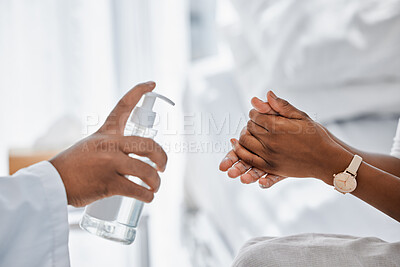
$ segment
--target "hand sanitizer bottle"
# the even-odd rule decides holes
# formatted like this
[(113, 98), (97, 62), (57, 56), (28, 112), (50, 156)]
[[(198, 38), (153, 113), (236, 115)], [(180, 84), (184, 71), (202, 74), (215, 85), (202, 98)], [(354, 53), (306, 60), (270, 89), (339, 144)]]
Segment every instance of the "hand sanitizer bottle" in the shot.
[[(95, 202), (87, 206), (80, 222), (80, 227), (89, 232), (104, 238), (125, 244), (130, 244), (135, 240), (136, 234), (136, 230), (144, 204), (143, 202), (132, 198), (120, 196), (113, 196)], [(124, 132), (124, 136), (139, 136), (153, 139), (158, 132), (153, 129), (156, 113), (152, 111), (156, 98), (160, 98), (170, 104), (175, 105), (171, 100), (163, 96), (153, 92), (149, 92), (144, 95), (143, 103), (141, 107), (135, 107), (130, 118), (127, 123)], [(139, 159), (155, 168), (155, 164), (147, 158), (138, 156), (134, 154), (130, 154), (130, 156)], [(128, 179), (138, 184), (146, 187), (147, 185), (138, 178), (131, 176), (127, 176)]]

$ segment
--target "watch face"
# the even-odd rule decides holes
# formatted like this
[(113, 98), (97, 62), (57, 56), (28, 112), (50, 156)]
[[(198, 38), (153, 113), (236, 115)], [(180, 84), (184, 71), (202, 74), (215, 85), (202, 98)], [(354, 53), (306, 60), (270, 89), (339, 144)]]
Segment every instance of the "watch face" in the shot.
[(333, 181), (335, 188), (339, 191), (343, 193), (349, 193), (355, 190), (357, 185), (355, 177), (347, 173), (343, 172), (336, 175)]

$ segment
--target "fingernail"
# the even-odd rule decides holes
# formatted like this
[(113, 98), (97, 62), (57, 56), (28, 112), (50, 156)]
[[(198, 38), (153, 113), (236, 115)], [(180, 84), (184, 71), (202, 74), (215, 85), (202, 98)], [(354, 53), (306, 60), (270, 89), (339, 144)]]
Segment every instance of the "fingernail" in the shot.
[(148, 85), (153, 86), (155, 85), (155, 82), (153, 81), (149, 81), (144, 84)]
[(274, 93), (273, 91), (270, 91), (270, 94), (273, 99), (278, 99), (278, 98)]
[(251, 100), (252, 105), (254, 103), (265, 103), (257, 97), (253, 97)]
[(269, 188), (264, 185), (259, 183), (259, 187), (263, 189), (266, 189)]
[(230, 138), (230, 141), (233, 147), (234, 146), (236, 145), (236, 140), (232, 138), (231, 140)]

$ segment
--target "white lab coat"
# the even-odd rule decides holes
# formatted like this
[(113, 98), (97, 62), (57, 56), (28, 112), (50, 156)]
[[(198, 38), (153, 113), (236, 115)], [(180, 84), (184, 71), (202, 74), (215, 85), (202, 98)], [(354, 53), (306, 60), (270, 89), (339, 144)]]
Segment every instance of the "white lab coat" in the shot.
[(65, 189), (60, 176), (51, 163), (44, 161), (19, 171), (12, 176), (6, 177), (0, 177), (0, 267), (42, 267), (69, 266), (68, 236), (69, 232), (67, 210), (67, 201)]

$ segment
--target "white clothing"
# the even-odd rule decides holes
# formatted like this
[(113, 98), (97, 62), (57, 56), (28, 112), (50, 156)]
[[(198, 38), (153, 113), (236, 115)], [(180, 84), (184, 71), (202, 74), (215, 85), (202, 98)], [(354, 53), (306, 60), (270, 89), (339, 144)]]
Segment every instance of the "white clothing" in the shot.
[(398, 126), (394, 140), (394, 143), (392, 147), (391, 154), (391, 155), (395, 157), (400, 158), (400, 120), (399, 118), (399, 122)]
[(262, 237), (253, 239), (247, 242), (241, 250), (235, 260), (233, 267), (258, 267), (277, 266), (281, 267), (288, 266), (309, 267), (332, 266), (397, 266), (400, 262), (400, 242), (394, 243), (388, 243), (377, 238), (371, 237), (364, 238), (341, 235), (315, 234), (302, 234), (293, 236), (277, 238), (267, 237)]
[(69, 266), (68, 235), (69, 234), (67, 208), (67, 199), (65, 189), (60, 176), (51, 163), (44, 161), (23, 169), (13, 175), (8, 177), (0, 177), (0, 266), (9, 267), (42, 267)]

